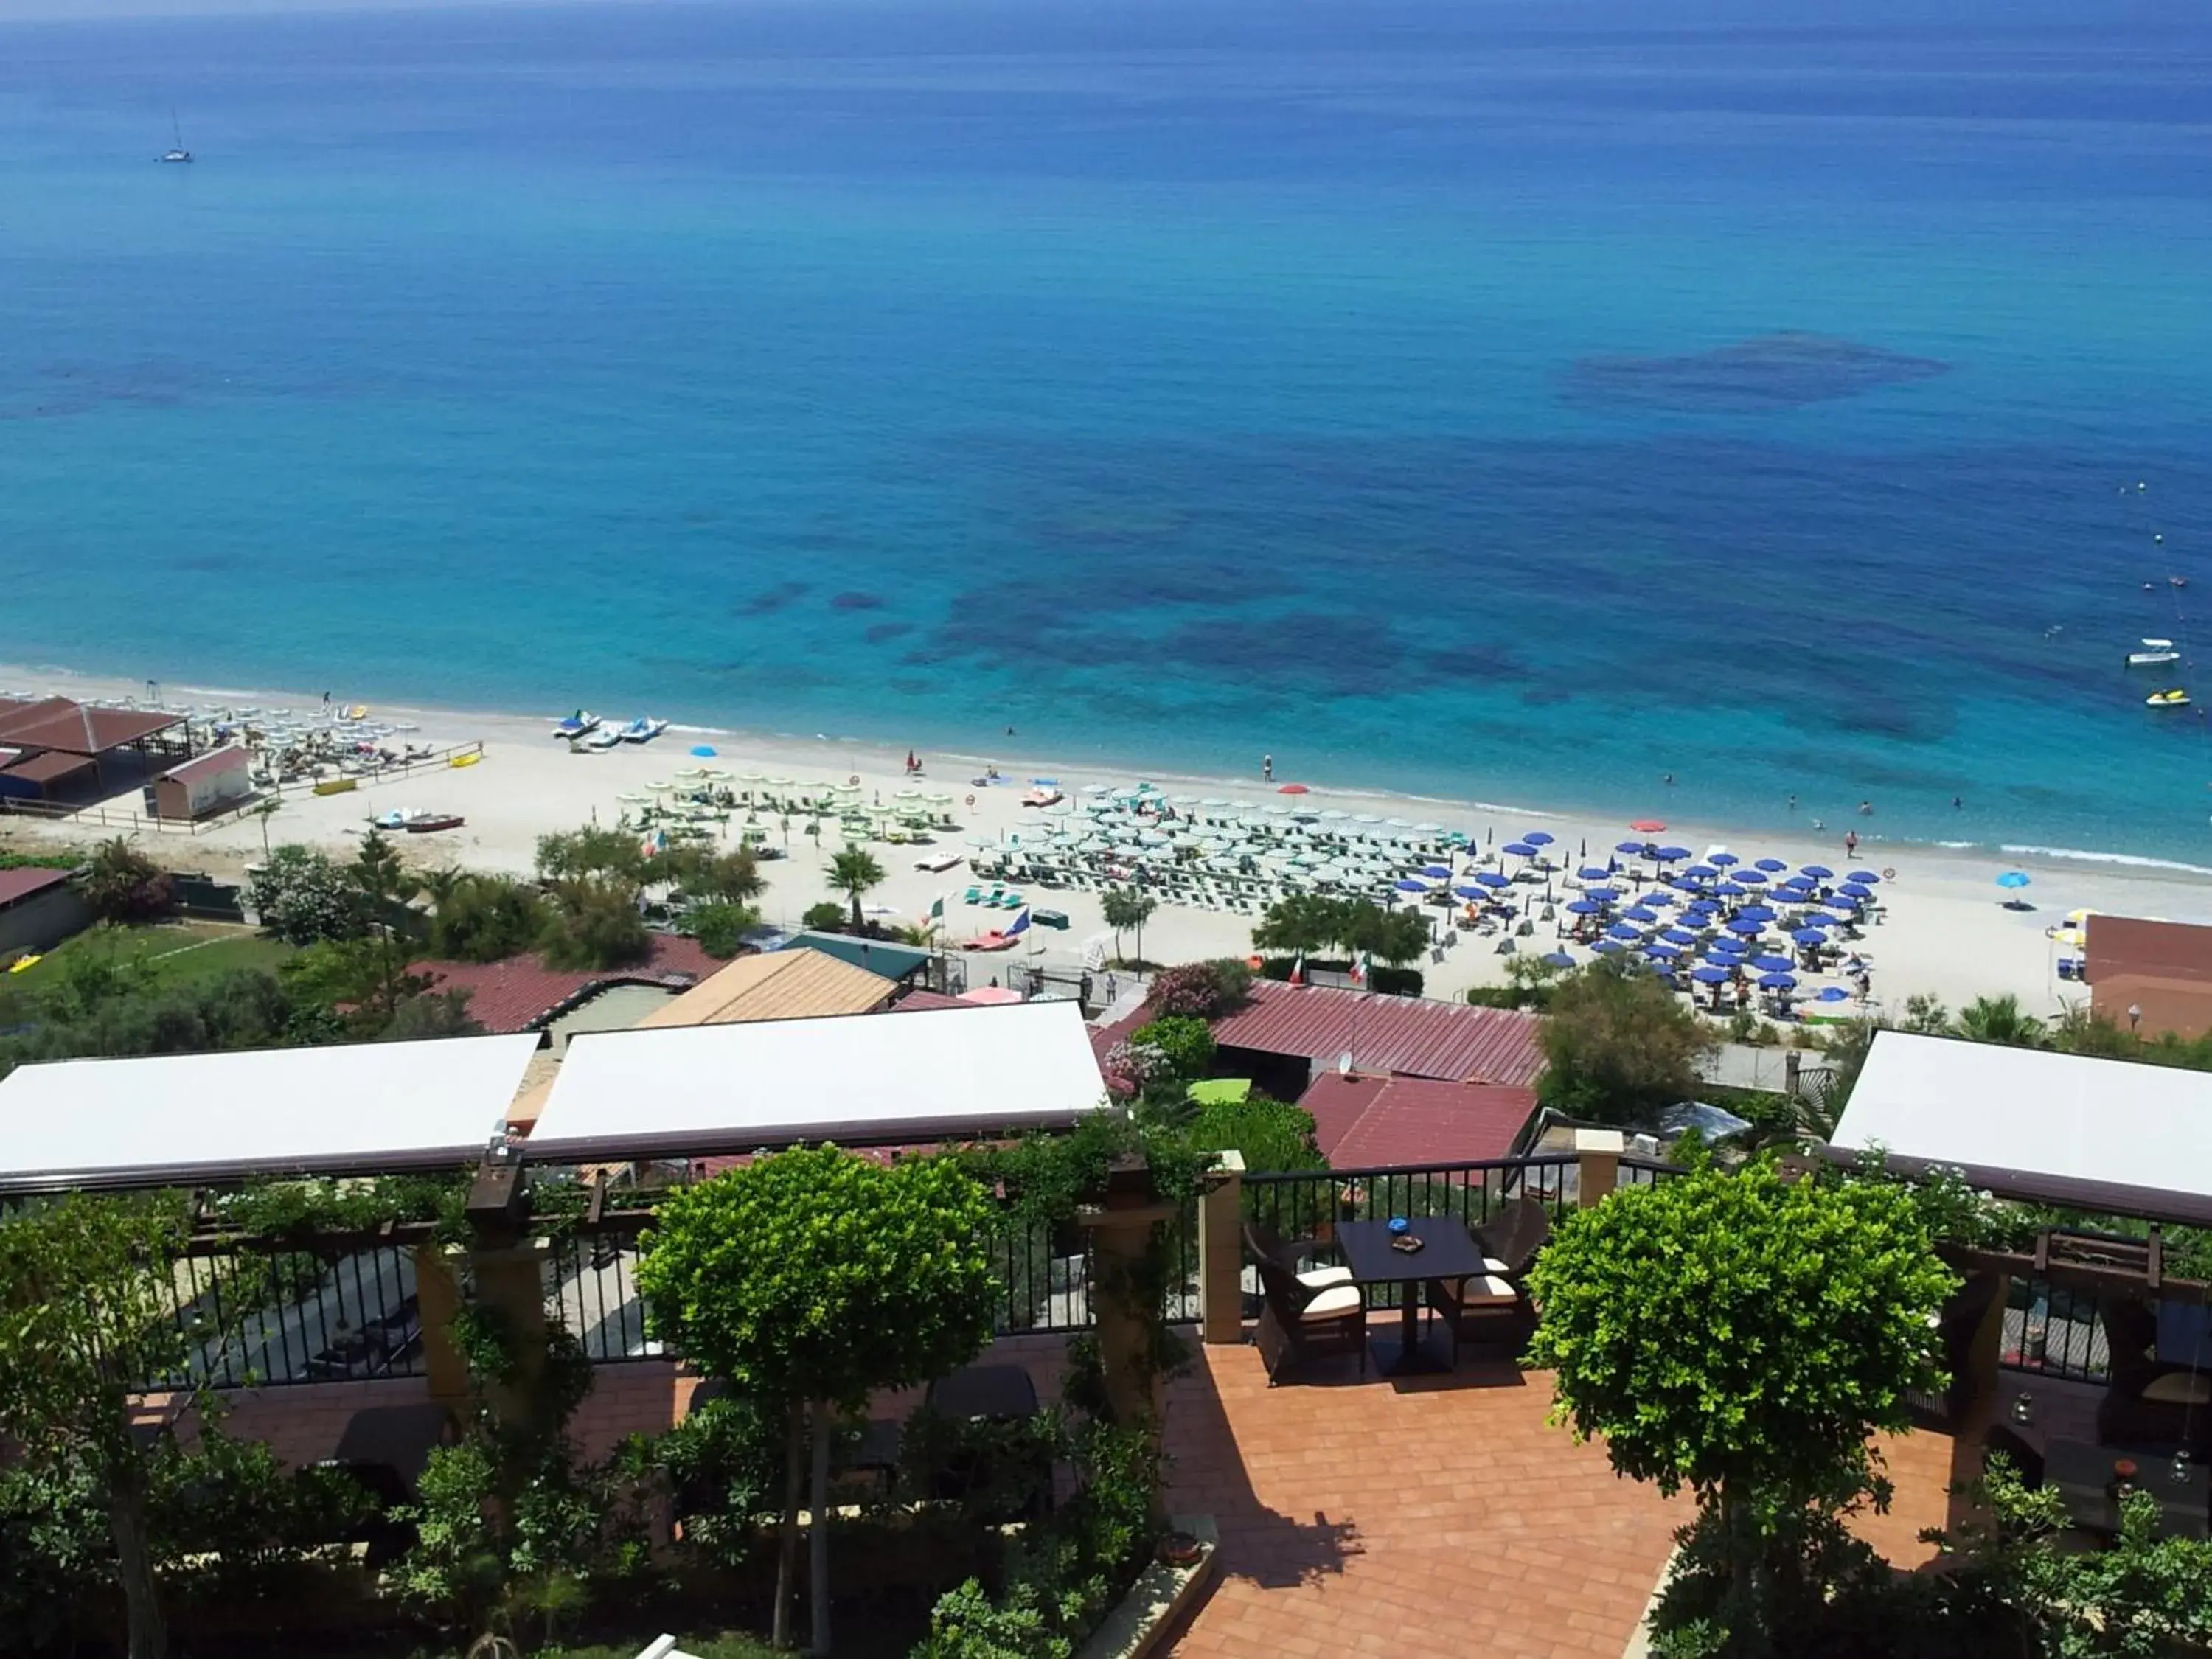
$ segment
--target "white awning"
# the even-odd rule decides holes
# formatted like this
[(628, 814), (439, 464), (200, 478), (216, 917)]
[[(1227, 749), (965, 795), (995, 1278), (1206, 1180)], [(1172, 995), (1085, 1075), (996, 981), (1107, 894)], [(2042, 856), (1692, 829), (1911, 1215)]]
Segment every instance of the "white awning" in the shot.
[(2184, 1220), (2212, 1221), (2212, 1073), (2135, 1061), (2100, 1059), (1884, 1030), (1877, 1033), (1831, 1144), (1832, 1152), (1880, 1146), (1905, 1168), (1930, 1164), (1961, 1167), (1976, 1184), (2012, 1195), (2081, 1207)]
[(1103, 1104), (1104, 1089), (1079, 1010), (1071, 1001), (933, 1010), (926, 1018), (894, 1018), (878, 1013), (734, 1024), (592, 1033), (572, 1040), (550, 1097), (526, 1143), (527, 1158), (538, 1164), (732, 1153), (829, 1140), (848, 1146), (918, 1144), (1031, 1128), (1066, 1127)]
[(197, 1184), (260, 1176), (459, 1169), (474, 1162), (499, 1130), (539, 1039), (528, 1034), (123, 1059), (78, 1060), (22, 1066), (0, 1081), (0, 1191)]

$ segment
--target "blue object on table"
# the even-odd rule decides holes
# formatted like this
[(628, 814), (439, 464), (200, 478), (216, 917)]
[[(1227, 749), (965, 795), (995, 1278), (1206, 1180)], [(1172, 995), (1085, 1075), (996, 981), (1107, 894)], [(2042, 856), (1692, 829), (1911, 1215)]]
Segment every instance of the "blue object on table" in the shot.
[(1392, 1217), (1388, 1223), (1389, 1231), (1395, 1236), (1407, 1234), (1410, 1224), (1405, 1217)]

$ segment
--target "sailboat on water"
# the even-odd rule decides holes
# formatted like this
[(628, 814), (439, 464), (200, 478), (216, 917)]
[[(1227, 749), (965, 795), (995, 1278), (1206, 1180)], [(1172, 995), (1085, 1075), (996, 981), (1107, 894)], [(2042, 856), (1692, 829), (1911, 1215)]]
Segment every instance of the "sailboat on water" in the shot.
[(158, 158), (164, 164), (191, 163), (194, 159), (191, 152), (182, 145), (180, 129), (173, 107), (173, 146)]

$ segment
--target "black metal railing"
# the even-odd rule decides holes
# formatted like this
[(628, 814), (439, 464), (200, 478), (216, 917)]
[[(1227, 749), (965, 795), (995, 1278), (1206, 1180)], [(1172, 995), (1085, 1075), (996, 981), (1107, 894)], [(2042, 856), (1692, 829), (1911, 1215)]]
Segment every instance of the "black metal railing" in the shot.
[(580, 1228), (555, 1239), (544, 1267), (549, 1316), (576, 1337), (586, 1358), (594, 1363), (612, 1363), (666, 1357), (664, 1346), (647, 1332), (644, 1302), (636, 1285), (638, 1224)]
[[(192, 1338), (182, 1372), (155, 1381), (152, 1386), (266, 1387), (419, 1375), (422, 1368), (422, 1339), (411, 1245), (369, 1244), (328, 1257), (233, 1244), (200, 1245), (178, 1261), (170, 1286), (173, 1316), (188, 1334), (205, 1328), (208, 1334)], [(239, 1320), (234, 1303), (250, 1286), (263, 1305)]]
[(2109, 1376), (2109, 1358), (2102, 1314), (2102, 1299), (2097, 1293), (2030, 1279), (2010, 1280), (2000, 1351), (2000, 1364), (2008, 1369), (2079, 1381), (2104, 1382)]

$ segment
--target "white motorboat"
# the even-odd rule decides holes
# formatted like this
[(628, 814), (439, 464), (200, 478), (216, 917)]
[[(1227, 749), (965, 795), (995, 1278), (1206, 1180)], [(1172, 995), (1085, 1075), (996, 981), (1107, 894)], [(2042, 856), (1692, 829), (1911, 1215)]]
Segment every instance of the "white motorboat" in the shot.
[(188, 164), (193, 162), (195, 157), (182, 144), (180, 129), (173, 108), (173, 146), (160, 156), (159, 161), (165, 164)]
[(2179, 661), (2180, 654), (2176, 649), (2166, 648), (2131, 652), (2126, 655), (2126, 665), (2131, 668), (2165, 665)]

